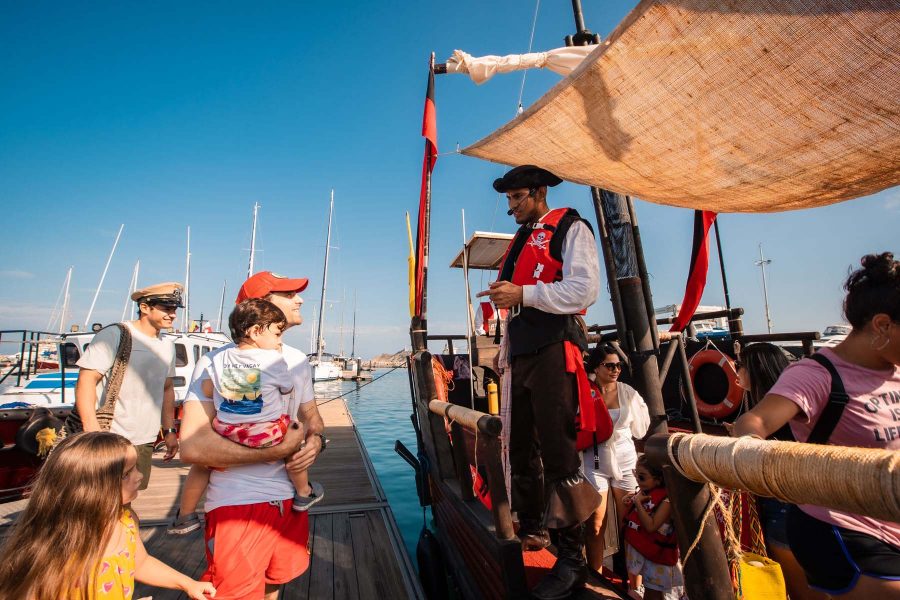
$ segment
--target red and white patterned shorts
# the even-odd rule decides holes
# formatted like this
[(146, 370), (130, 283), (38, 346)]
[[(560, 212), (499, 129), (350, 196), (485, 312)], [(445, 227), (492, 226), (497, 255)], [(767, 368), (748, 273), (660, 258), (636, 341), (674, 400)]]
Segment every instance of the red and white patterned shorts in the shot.
[(281, 442), (290, 423), (290, 415), (284, 414), (278, 420), (263, 422), (234, 424), (221, 422), (217, 417), (213, 421), (213, 427), (216, 432), (230, 440), (245, 446), (253, 448), (263, 448), (277, 445)]

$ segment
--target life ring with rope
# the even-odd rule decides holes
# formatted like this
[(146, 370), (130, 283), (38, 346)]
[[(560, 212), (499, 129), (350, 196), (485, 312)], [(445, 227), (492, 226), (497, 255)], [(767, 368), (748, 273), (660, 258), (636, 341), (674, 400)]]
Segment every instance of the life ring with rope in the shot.
[(733, 359), (717, 349), (707, 348), (696, 353), (689, 359), (689, 368), (691, 384), (693, 389), (699, 415), (706, 418), (723, 419), (728, 417), (737, 412), (741, 405), (744, 391), (737, 383), (737, 374)]

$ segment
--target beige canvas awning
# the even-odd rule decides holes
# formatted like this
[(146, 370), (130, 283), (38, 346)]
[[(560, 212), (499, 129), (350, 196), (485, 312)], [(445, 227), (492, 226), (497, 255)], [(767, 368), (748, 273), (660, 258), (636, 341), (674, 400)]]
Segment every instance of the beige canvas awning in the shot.
[(868, 195), (900, 183), (900, 13), (897, 0), (654, 0), (641, 2), (605, 42), (572, 73), (515, 120), (464, 150), (465, 154), (510, 165), (537, 164), (570, 181), (601, 187), (656, 203), (724, 212), (769, 212), (814, 207)]

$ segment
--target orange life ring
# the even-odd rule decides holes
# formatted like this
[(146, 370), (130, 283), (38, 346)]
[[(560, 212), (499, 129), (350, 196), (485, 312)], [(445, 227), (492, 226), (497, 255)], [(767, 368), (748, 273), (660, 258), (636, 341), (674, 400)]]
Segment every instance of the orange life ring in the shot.
[[(731, 415), (740, 408), (744, 390), (737, 385), (737, 376), (733, 360), (729, 357), (716, 349), (707, 349), (694, 354), (689, 361), (689, 370), (698, 412), (702, 417), (722, 419)], [(722, 385), (702, 386), (698, 391), (697, 378), (701, 371), (709, 371), (709, 366), (715, 366), (723, 373), (727, 384), (727, 390), (724, 390)], [(708, 390), (704, 387), (715, 387), (719, 389)], [(701, 389), (706, 393), (700, 394)]]

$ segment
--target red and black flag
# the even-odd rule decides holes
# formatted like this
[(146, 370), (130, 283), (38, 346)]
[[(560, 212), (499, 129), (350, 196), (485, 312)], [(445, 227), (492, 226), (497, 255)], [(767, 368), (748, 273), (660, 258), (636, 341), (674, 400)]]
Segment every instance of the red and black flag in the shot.
[(680, 332), (686, 327), (700, 303), (706, 283), (709, 261), (709, 246), (708, 242), (709, 232), (717, 216), (716, 212), (695, 210), (694, 218), (693, 247), (685, 293), (677, 316), (670, 330), (674, 332)]
[(427, 214), (430, 210), (430, 177), (438, 156), (437, 139), (436, 111), (434, 99), (434, 63), (432, 54), (429, 71), (423, 118), (422, 134), (425, 139), (425, 145), (422, 174), (417, 229), (415, 264), (415, 316), (422, 316), (423, 310), (424, 281), (426, 260), (425, 251), (427, 236)]

